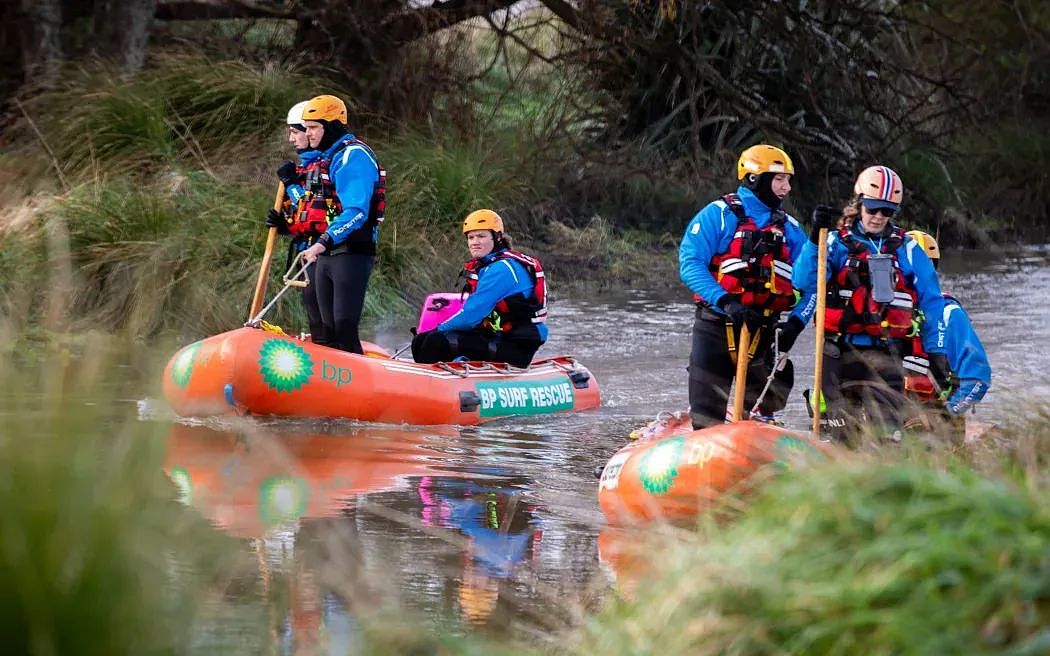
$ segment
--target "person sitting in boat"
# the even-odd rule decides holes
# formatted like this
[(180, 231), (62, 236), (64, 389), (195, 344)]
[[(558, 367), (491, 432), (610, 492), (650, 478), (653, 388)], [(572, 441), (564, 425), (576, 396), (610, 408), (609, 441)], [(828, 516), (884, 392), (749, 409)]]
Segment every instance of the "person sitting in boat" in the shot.
[[(740, 330), (746, 324), (753, 338), (749, 351), (751, 359), (745, 391), (745, 406), (750, 409), (758, 399), (775, 361), (774, 349), (787, 354), (814, 311), (811, 293), (800, 301), (792, 284), (792, 267), (808, 239), (797, 221), (780, 208), (791, 189), (792, 161), (782, 149), (766, 144), (752, 146), (741, 153), (737, 163), (738, 190), (704, 206), (687, 225), (679, 250), (680, 279), (693, 291), (696, 308), (689, 365), (688, 391), (692, 426), (697, 429), (724, 423), (729, 392), (735, 372)], [(786, 405), (786, 394), (766, 394), (759, 405), (759, 415), (771, 416)], [(794, 375), (786, 370), (780, 374), (782, 386), (790, 391)]]
[[(945, 354), (936, 322), (944, 313), (944, 300), (935, 268), (921, 246), (890, 220), (900, 211), (904, 188), (899, 175), (887, 166), (872, 166), (862, 171), (854, 183), (854, 196), (841, 213), (823, 204), (813, 210), (813, 231), (794, 270), (794, 285), (810, 294), (817, 288), (818, 233), (821, 228), (836, 229), (828, 233), (824, 355), (821, 389), (825, 411), (822, 415), (822, 434), (845, 444), (866, 428), (858, 417), (863, 417), (878, 436), (900, 440), (907, 403), (904, 393), (904, 350), (918, 328), (916, 309), (928, 320), (921, 332), (922, 346), (934, 359)], [(861, 406), (863, 413), (850, 410), (852, 404)]]
[[(991, 382), (991, 369), (987, 354), (966, 312), (956, 298), (944, 292), (945, 305), (939, 328), (944, 334), (945, 355), (927, 356), (922, 348), (922, 339), (912, 339), (912, 354), (905, 356), (906, 377), (905, 388), (911, 397), (919, 401), (927, 411), (922, 416), (913, 418), (917, 424), (927, 429), (933, 429), (943, 420), (950, 424), (956, 433), (964, 429), (963, 416), (985, 397)], [(938, 243), (932, 235), (919, 230), (912, 230), (906, 234), (914, 239), (931, 260), (935, 270), (939, 268), (940, 256)]]
[[(303, 101), (294, 105), (287, 114), (288, 141), (297, 152), (298, 162), (286, 161), (277, 168), (277, 176), (284, 186), (284, 201), (280, 210), (270, 208), (265, 221), (267, 227), (277, 229), (279, 234), (291, 236), (285, 269), (289, 269), (295, 256), (315, 242), (321, 234), (315, 225), (305, 221), (306, 214), (299, 211), (299, 202), (305, 195), (302, 185), (305, 180), (306, 168), (321, 155), (319, 151), (310, 148), (302, 115), (309, 101)], [(323, 325), (315, 291), (317, 286), (311, 284), (300, 289), (311, 338), (318, 343), (326, 343), (323, 333)], [(315, 265), (310, 263), (305, 271), (309, 280), (313, 281)]]
[(507, 363), (520, 368), (528, 367), (535, 353), (547, 338), (546, 282), (541, 264), (537, 259), (512, 249), (510, 239), (505, 235), (502, 218), (493, 210), (479, 209), (469, 214), (464, 220), (462, 229), (471, 258), (464, 266), (467, 282), (465, 290), (470, 293), (460, 310), (433, 330), (417, 334), (412, 341), (411, 349), (415, 362), (428, 363), (448, 361), (458, 357), (474, 360)]

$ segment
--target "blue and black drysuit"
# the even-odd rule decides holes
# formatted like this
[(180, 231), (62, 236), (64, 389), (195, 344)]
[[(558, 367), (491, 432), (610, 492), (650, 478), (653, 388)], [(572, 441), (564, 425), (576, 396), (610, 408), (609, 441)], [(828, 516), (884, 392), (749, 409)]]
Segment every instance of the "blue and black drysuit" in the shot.
[[(906, 408), (903, 359), (906, 354), (902, 340), (864, 333), (854, 334), (826, 333), (821, 388), (826, 411), (822, 413), (823, 432), (834, 439), (843, 442), (858, 434), (865, 423), (878, 427), (885, 438), (900, 439)], [(899, 273), (916, 295), (918, 308), (925, 317), (942, 317), (944, 310), (944, 300), (933, 264), (919, 243), (906, 234), (894, 249), (891, 245), (903, 231), (889, 223), (880, 235), (870, 235), (863, 232), (858, 218), (848, 230), (850, 244), (860, 244), (870, 254), (892, 254), (899, 266)], [(817, 245), (807, 242), (794, 270), (794, 286), (812, 295), (817, 288)], [(851, 256), (849, 248), (839, 232), (829, 232), (827, 243), (828, 254), (827, 275), (829, 280), (835, 280)], [(943, 338), (936, 324), (926, 321), (921, 332), (924, 349), (932, 357), (944, 353)], [(840, 290), (828, 289), (829, 306), (836, 299)], [(850, 407), (858, 403), (864, 413)]]
[(366, 289), (375, 258), (379, 227), (372, 213), (374, 208), (373, 198), (380, 179), (378, 163), (374, 154), (369, 148), (349, 134), (340, 138), (319, 157), (328, 161), (330, 178), (342, 207), (341, 213), (330, 222), (327, 229), (318, 240), (327, 249), (318, 257), (314, 280), (320, 313), (325, 328), (324, 345), (359, 354), (363, 353), (358, 328), (364, 305)]
[[(679, 250), (680, 277), (698, 299), (692, 334), (692, 345), (689, 364), (689, 401), (693, 427), (700, 428), (724, 423), (729, 392), (735, 372), (735, 363), (730, 350), (727, 331), (729, 317), (718, 306), (728, 292), (717, 281), (712, 270), (712, 258), (727, 252), (737, 232), (739, 219), (726, 202), (720, 199), (707, 205), (695, 215), (686, 228)], [(773, 341), (774, 327), (780, 317), (778, 313), (766, 316), (748, 371), (744, 405), (750, 409), (758, 398), (774, 364)], [(777, 384), (768, 391), (758, 410), (763, 415), (771, 415), (784, 407), (793, 382), (793, 374), (788, 367), (777, 374)], [(774, 210), (757, 197), (751, 189), (740, 185), (736, 192), (746, 213), (761, 230), (773, 221)], [(785, 214), (784, 239), (793, 262), (799, 257), (808, 238), (796, 220)], [(789, 313), (804, 326), (813, 314), (815, 303), (811, 292), (802, 296)], [(735, 343), (739, 341), (739, 326), (732, 326)]]
[(943, 336), (944, 351), (955, 383), (953, 391), (945, 404), (945, 410), (952, 415), (961, 415), (981, 401), (989, 389), (991, 380), (991, 367), (985, 350), (973, 327), (968, 315), (959, 302), (952, 296), (945, 294), (944, 312), (938, 324), (938, 330)]
[[(319, 308), (314, 283), (301, 288), (301, 296), (305, 312), (307, 317), (311, 340), (320, 343), (326, 343), (324, 336), (324, 327)], [(299, 205), (305, 194), (301, 184), (286, 185), (285, 196), (289, 203), (286, 211), (292, 213), (288, 217), (289, 223), (294, 221)], [(293, 238), (289, 244), (288, 256), (285, 268), (289, 269), (295, 257), (315, 241), (319, 235), (312, 234)], [(322, 154), (316, 150), (306, 150), (298, 155), (300, 169), (304, 169), (318, 159)], [(306, 277), (312, 282), (315, 276), (316, 263), (306, 265)], [(286, 227), (281, 233), (287, 232)]]

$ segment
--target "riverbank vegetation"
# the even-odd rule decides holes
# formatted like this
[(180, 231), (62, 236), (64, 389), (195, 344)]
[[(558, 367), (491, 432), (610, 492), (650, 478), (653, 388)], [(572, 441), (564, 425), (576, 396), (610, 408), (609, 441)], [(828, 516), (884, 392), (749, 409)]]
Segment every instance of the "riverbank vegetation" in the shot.
[[(4, 135), (0, 174), (5, 210), (0, 298), (12, 323), (40, 326), (39, 303), (18, 296), (26, 281), (54, 280), (55, 257), (71, 257), (49, 312), (66, 311), (65, 325), (86, 323), (148, 336), (167, 329), (196, 334), (230, 326), (244, 315), (262, 245), (261, 217), (272, 200), (274, 166), (289, 156), (280, 125), (289, 105), (322, 91), (349, 99), (352, 127), (375, 147), (390, 174), (389, 209), (366, 315), (411, 314), (426, 292), (452, 285), (462, 253), (457, 224), (469, 209), (490, 205), (505, 215), (512, 236), (547, 262), (554, 298), (569, 288), (674, 283), (674, 251), (683, 225), (700, 206), (732, 187), (735, 156), (758, 140), (782, 144), (794, 157), (798, 173), (789, 208), (804, 219), (815, 202), (843, 200), (855, 171), (875, 160), (892, 163), (907, 183), (910, 198), (903, 221), (937, 231), (942, 242), (996, 247), (1017, 235), (1046, 235), (1048, 212), (1047, 13), (1036, 2), (870, 6), (863, 0), (847, 3), (541, 2), (490, 13), (514, 3), (482, 2), (427, 8), (388, 2), (360, 3), (376, 20), (362, 23), (333, 0), (307, 8), (244, 4), (194, 14), (194, 4), (159, 1), (135, 10), (155, 12), (127, 25), (144, 36), (102, 34), (106, 12), (120, 11), (123, 3), (73, 3), (61, 9), (51, 39), (28, 40), (1, 84)], [(50, 1), (11, 15), (5, 29), (43, 30)], [(290, 305), (276, 318), (294, 323), (299, 317)]]

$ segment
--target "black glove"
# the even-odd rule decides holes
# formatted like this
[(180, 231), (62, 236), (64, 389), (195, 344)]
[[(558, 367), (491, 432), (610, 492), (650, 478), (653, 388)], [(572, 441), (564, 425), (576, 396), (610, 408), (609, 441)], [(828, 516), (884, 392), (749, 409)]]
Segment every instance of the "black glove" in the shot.
[(804, 329), (805, 325), (797, 316), (791, 315), (787, 320), (780, 322), (776, 325), (776, 330), (781, 331), (777, 339), (778, 349), (780, 353), (786, 353), (790, 351), (797, 339), (799, 335)]
[(741, 327), (746, 325), (753, 336), (756, 331), (762, 324), (762, 317), (754, 310), (745, 306), (729, 294), (725, 294), (717, 301), (717, 306), (725, 312), (736, 326)]
[(833, 208), (825, 205), (819, 205), (813, 210), (812, 217), (812, 225), (809, 237), (810, 241), (815, 244), (819, 244), (819, 234), (821, 229), (826, 229), (831, 230), (835, 229), (839, 216), (839, 212)]
[(287, 220), (283, 214), (272, 208), (268, 212), (265, 221), (265, 225), (270, 228), (276, 228), (280, 232), (288, 232), (288, 224)]
[(276, 172), (278, 179), (287, 187), (294, 185), (299, 183), (299, 176), (296, 164), (291, 161), (287, 161), (278, 167)]
[(951, 380), (952, 376), (946, 355), (942, 354), (929, 354), (929, 367), (930, 375), (937, 387), (939, 392), (948, 392), (951, 388)]

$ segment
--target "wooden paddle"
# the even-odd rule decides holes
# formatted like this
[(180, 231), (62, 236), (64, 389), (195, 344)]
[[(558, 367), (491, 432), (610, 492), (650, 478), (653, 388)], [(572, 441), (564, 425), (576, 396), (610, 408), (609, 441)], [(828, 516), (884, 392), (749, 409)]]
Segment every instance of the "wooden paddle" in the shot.
[(751, 334), (745, 322), (741, 327), (737, 348), (737, 354), (736, 372), (732, 418), (734, 422), (741, 420), (743, 412), (747, 372), (750, 356), (749, 357)]
[[(251, 306), (248, 317), (249, 321), (256, 316), (261, 308), (263, 302), (268, 274), (277, 234), (277, 228), (271, 226), (268, 230), (267, 239)], [(285, 188), (283, 182), (278, 184), (274, 205), (274, 210), (279, 212), (283, 204)]]
[(812, 432), (815, 438), (820, 439), (821, 397), (821, 384), (823, 364), (823, 345), (825, 329), (825, 316), (827, 281), (827, 228), (820, 228), (818, 240), (817, 297), (815, 335), (815, 358), (813, 391), (810, 396), (810, 403), (813, 417)]

